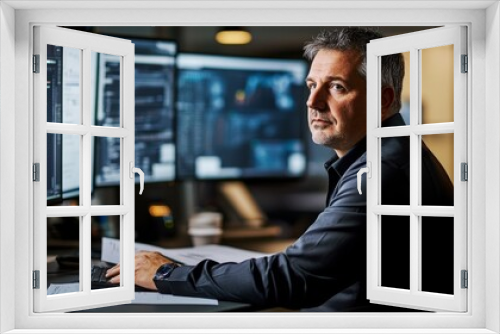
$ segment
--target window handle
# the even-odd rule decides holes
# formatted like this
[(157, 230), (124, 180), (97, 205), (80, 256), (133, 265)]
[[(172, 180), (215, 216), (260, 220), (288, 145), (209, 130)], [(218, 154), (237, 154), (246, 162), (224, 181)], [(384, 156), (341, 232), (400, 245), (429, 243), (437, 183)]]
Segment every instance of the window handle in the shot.
[(142, 194), (144, 187), (144, 172), (139, 168), (134, 167), (134, 163), (132, 160), (129, 164), (130, 175), (129, 175), (131, 179), (134, 179), (135, 173), (139, 174), (140, 180), (140, 188), (139, 195), (143, 195)]
[(367, 177), (370, 178), (371, 178), (371, 162), (367, 162), (367, 167), (363, 168), (360, 169), (357, 174), (357, 188), (360, 195), (362, 194), (361, 183), (362, 183), (361, 176), (365, 173), (367, 173)]

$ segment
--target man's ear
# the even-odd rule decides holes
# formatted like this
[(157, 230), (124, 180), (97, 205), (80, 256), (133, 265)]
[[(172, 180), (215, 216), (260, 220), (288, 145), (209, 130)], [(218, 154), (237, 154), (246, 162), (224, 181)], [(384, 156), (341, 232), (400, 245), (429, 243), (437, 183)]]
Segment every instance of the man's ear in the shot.
[(382, 121), (386, 119), (390, 116), (392, 115), (391, 108), (393, 102), (395, 97), (394, 89), (391, 87), (384, 87), (382, 88), (381, 99), (381, 113), (382, 111), (381, 119)]

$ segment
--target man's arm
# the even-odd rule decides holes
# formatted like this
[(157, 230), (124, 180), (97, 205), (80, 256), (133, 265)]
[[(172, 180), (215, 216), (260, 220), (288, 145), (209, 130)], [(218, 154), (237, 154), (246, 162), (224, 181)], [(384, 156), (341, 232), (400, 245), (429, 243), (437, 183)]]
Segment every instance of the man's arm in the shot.
[(201, 297), (205, 297), (269, 306), (284, 306), (294, 308), (319, 305), (337, 292), (342, 290), (364, 275), (365, 214), (342, 212), (328, 208), (318, 218), (308, 231), (283, 253), (261, 258), (252, 259), (239, 263), (217, 263), (206, 259), (194, 267), (188, 266), (180, 267), (172, 271), (165, 289), (160, 292)]
[[(172, 261), (158, 252), (151, 252), (141, 251), (136, 254), (135, 259), (135, 284), (151, 290), (157, 290), (156, 286), (153, 279), (158, 268), (167, 263), (172, 263)], [(118, 264), (108, 270), (105, 277), (110, 278), (111, 283), (120, 283), (120, 264)]]
[[(357, 282), (365, 285), (366, 249), (366, 229), (365, 196), (357, 194), (356, 181), (356, 170), (344, 174), (344, 182), (338, 187), (336, 199), (318, 217), (305, 233), (291, 246), (281, 253), (275, 255), (244, 261), (240, 263), (217, 263), (207, 259), (194, 266), (183, 266), (172, 270), (160, 292), (189, 296), (213, 298), (221, 300), (234, 301), (265, 306), (281, 306), (293, 308), (299, 308), (319, 305), (337, 293)], [(143, 276), (150, 283), (160, 263), (152, 268), (136, 268), (136, 284), (144, 286)]]

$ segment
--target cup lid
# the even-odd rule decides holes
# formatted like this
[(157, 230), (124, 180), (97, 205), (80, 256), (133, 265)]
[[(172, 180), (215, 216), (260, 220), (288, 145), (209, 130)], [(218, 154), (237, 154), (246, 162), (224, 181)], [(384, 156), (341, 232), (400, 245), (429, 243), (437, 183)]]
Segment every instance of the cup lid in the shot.
[(188, 229), (188, 234), (192, 236), (208, 236), (221, 235), (223, 231), (219, 228), (213, 227), (195, 227), (197, 228), (192, 228)]

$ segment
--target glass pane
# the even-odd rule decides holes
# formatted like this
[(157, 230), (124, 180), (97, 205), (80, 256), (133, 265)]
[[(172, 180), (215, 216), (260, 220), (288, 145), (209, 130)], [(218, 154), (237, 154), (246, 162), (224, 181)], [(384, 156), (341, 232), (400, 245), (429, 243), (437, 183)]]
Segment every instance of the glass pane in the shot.
[[(381, 94), (382, 124), (383, 127), (403, 126), (410, 124), (410, 52), (404, 52), (404, 53), (381, 56), (382, 68), (382, 90)], [(393, 86), (393, 95), (387, 90), (387, 86)], [(391, 116), (399, 111), (399, 115)]]
[[(96, 161), (95, 166), (95, 182), (96, 188), (92, 203), (94, 205), (120, 205), (121, 183), (121, 138), (101, 137), (95, 137), (95, 147), (96, 153), (95, 157)], [(105, 186), (113, 187), (108, 190), (99, 189), (97, 188)]]
[(47, 121), (59, 123), (77, 124), (81, 124), (81, 111), (80, 107), (81, 95), (81, 89), (80, 85), (81, 75), (81, 50), (67, 47), (47, 45)]
[(100, 53), (98, 53), (98, 65), (96, 69), (98, 74), (97, 101), (97, 116), (93, 125), (117, 127), (121, 126), (120, 113), (121, 112), (120, 103), (121, 98), (120, 93), (121, 57), (117, 56)]
[(410, 216), (381, 216), (381, 285), (384, 287), (390, 287), (404, 289), (410, 289)]
[(454, 134), (438, 134), (436, 135), (426, 135), (422, 137), (422, 205), (439, 206), (454, 206), (454, 188), (453, 184), (454, 166)]
[(47, 205), (54, 205), (62, 200), (62, 175), (61, 171), (62, 167), (62, 135), (58, 134), (47, 134)]
[(98, 83), (99, 55), (97, 52), (91, 51), (91, 87), (90, 92), (91, 104), (90, 125), (96, 125), (97, 109), (97, 99)]
[(410, 205), (410, 167), (409, 163), (410, 155), (410, 141), (408, 136), (402, 137), (390, 137), (381, 139), (381, 178), (382, 182), (381, 187), (381, 205)]
[(79, 267), (80, 263), (79, 250), (80, 244), (79, 240), (80, 232), (80, 217), (65, 217), (63, 218), (47, 218), (47, 277), (48, 289), (47, 294), (50, 295), (80, 291), (79, 278)]
[[(117, 286), (111, 284), (105, 276), (106, 270), (111, 267), (120, 262), (120, 222), (121, 216), (93, 216), (91, 219), (92, 232), (91, 230), (92, 248), (92, 262), (94, 270), (92, 272), (92, 282), (91, 287), (94, 291), (96, 289), (111, 288)], [(116, 247), (111, 247), (111, 251), (107, 252), (105, 249), (107, 246), (109, 251), (110, 243), (103, 244), (103, 237), (111, 238), (117, 241)], [(113, 254), (112, 258), (104, 258), (105, 261), (101, 261), (101, 254), (104, 250), (107, 254)]]
[(80, 193), (80, 146), (81, 136), (75, 135), (47, 134), (47, 205), (51, 206), (58, 205), (70, 206), (73, 205), (79, 205)]
[(421, 217), (421, 223), (422, 257), (421, 261), (422, 267), (422, 291), (449, 294), (453, 294), (454, 291), (453, 286), (454, 254), (454, 240), (453, 236), (454, 230), (454, 221), (453, 217)]
[(454, 50), (453, 45), (444, 46), (426, 49), (421, 49), (421, 102), (422, 114), (421, 123), (426, 124), (448, 122), (454, 122), (454, 74), (453, 67), (454, 59), (453, 54)]

